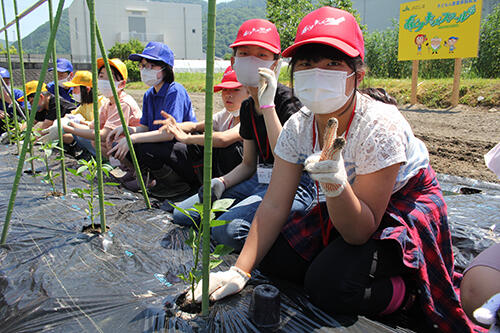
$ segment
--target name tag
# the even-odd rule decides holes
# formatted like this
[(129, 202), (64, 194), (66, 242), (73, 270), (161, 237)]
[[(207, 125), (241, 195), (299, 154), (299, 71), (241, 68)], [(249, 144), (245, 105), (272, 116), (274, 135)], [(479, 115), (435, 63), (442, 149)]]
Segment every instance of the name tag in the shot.
[(261, 184), (269, 184), (271, 179), (272, 171), (272, 165), (259, 164), (257, 168), (257, 170), (258, 182)]

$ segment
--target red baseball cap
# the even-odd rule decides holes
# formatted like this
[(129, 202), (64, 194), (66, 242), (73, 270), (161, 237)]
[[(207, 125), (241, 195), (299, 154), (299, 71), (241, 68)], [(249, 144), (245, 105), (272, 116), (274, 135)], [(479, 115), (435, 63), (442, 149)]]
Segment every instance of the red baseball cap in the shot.
[(255, 45), (264, 48), (278, 55), (281, 51), (280, 38), (276, 26), (268, 20), (260, 19), (251, 19), (244, 22), (239, 28), (235, 42), (229, 46), (232, 48), (245, 45)]
[(236, 72), (233, 70), (231, 66), (228, 66), (224, 73), (222, 78), (221, 83), (214, 86), (214, 92), (217, 92), (225, 88), (228, 89), (232, 89), (237, 88), (242, 86), (243, 85), (239, 82), (237, 80)]
[(325, 44), (333, 47), (352, 57), (360, 56), (364, 60), (364, 39), (360, 28), (354, 16), (348, 12), (343, 10), (331, 7), (322, 7), (306, 15), (301, 21), (298, 27), (294, 44), (287, 48), (283, 53), (283, 57), (289, 57), (293, 56), (297, 48), (303, 45), (313, 43)]

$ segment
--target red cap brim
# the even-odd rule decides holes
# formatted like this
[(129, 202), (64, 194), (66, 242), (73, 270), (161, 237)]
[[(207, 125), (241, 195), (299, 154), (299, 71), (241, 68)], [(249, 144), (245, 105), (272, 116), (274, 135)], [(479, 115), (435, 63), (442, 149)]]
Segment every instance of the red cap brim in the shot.
[(242, 86), (242, 84), (238, 82), (232, 81), (227, 81), (229, 82), (225, 82), (215, 85), (214, 88), (214, 92), (217, 92), (223, 89), (234, 89)]
[[(291, 57), (294, 55), (297, 48), (303, 45), (316, 43), (317, 44), (323, 44), (331, 46), (343, 52), (351, 57), (355, 57), (360, 55), (359, 51), (355, 49), (346, 43), (340, 40), (329, 37), (316, 37), (305, 40), (301, 41), (292, 45), (283, 51), (282, 56), (286, 58)], [(363, 58), (363, 55), (360, 56)]]
[(237, 42), (230, 45), (230, 48), (247, 45), (253, 45), (258, 46), (270, 51), (275, 54), (279, 54), (281, 50), (267, 43), (256, 41), (240, 41), (242, 42)]

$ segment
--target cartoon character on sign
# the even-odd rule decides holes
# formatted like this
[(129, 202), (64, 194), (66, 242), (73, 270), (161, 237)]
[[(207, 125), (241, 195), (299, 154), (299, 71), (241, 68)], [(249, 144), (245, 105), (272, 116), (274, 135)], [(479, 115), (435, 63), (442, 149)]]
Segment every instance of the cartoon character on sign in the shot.
[(421, 55), (422, 53), (422, 46), (427, 39), (426, 35), (422, 34), (418, 34), (415, 38), (414, 42), (417, 46), (417, 54)]
[(458, 37), (452, 36), (448, 38), (448, 41), (445, 41), (444, 44), (446, 46), (449, 48), (449, 53), (454, 53), (454, 51), (456, 48), (455, 44), (457, 43), (458, 39)]
[(434, 36), (430, 41), (430, 42), (426, 43), (426, 46), (428, 46), (430, 51), (433, 53), (431, 54), (437, 54), (439, 49), (440, 49), (442, 40), (440, 37)]

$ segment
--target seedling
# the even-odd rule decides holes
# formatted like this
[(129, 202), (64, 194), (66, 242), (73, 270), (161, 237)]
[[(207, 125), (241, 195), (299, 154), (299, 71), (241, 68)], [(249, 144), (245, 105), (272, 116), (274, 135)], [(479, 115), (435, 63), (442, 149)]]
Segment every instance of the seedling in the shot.
[[(43, 144), (40, 149), (43, 153), (42, 156), (32, 156), (25, 161), (41, 160), (44, 164), (46, 169), (46, 174), (42, 181), (50, 185), (51, 189), (50, 195), (55, 196), (59, 196), (63, 193), (56, 191), (55, 186), (55, 179), (60, 175), (54, 172), (50, 167), (49, 163), (49, 159), (52, 154), (53, 150), (56, 149), (60, 150), (61, 149), (57, 144), (57, 140), (52, 142), (48, 142)], [(37, 138), (35, 135), (33, 137)]]
[[(202, 279), (202, 270), (199, 264), (200, 251), (201, 247), (201, 240), (204, 232), (201, 221), (203, 221), (203, 203), (196, 203), (193, 208), (185, 209), (172, 204), (173, 207), (192, 220), (194, 227), (189, 228), (189, 238), (184, 242), (192, 248), (192, 252), (194, 264), (190, 271), (186, 274), (179, 274), (178, 277), (190, 285), (193, 301), (194, 303), (194, 293), (195, 285)], [(221, 199), (213, 202), (210, 212), (210, 217), (209, 221), (210, 228), (225, 225), (231, 221), (219, 220), (215, 220), (215, 213), (220, 212), (226, 212), (229, 207), (233, 204), (234, 199)], [(209, 271), (221, 264), (223, 261), (219, 257), (229, 254), (234, 250), (230, 247), (222, 244), (218, 244), (210, 255), (209, 267)], [(196, 222), (189, 212), (195, 212), (199, 214), (200, 218), (200, 223)]]
[[(85, 178), (87, 182), (87, 188), (78, 188), (72, 189), (72, 192), (76, 194), (80, 198), (86, 201), (87, 205), (86, 212), (91, 221), (92, 229), (95, 229), (94, 222), (101, 212), (97, 211), (96, 210), (95, 198), (94, 193), (96, 189), (95, 180), (98, 172), (97, 163), (93, 157), (88, 161), (81, 159), (77, 163), (81, 165), (77, 170), (68, 168), (69, 172), (76, 176)], [(109, 172), (114, 168), (108, 164), (102, 164), (102, 170), (108, 178), (109, 176)], [(103, 185), (118, 186), (118, 183), (107, 182)], [(114, 204), (104, 200), (104, 204), (108, 206), (114, 206)], [(106, 230), (102, 230), (104, 233)]]

